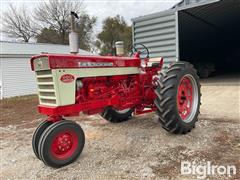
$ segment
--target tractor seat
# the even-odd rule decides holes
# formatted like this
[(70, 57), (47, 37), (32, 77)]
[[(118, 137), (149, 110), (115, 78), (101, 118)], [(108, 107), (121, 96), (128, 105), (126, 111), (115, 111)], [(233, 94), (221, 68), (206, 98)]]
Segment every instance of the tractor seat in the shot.
[(162, 59), (162, 57), (158, 57), (156, 58), (150, 58), (148, 64), (147, 62), (147, 67), (159, 67), (160, 62)]

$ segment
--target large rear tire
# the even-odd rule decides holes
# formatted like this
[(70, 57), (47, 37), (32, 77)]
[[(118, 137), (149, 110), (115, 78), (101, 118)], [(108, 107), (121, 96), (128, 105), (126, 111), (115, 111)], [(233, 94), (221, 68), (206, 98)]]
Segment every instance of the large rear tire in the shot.
[(103, 118), (110, 122), (114, 123), (118, 123), (129, 120), (130, 118), (131, 120), (133, 109), (127, 109), (119, 111), (112, 109), (114, 108), (109, 107), (104, 110), (104, 111), (101, 115)]
[(177, 134), (184, 134), (191, 131), (195, 126), (195, 124), (198, 119), (200, 104), (200, 88), (199, 79), (196, 71), (190, 63), (186, 62), (177, 62), (170, 65), (166, 72), (161, 72), (159, 78), (157, 82), (158, 86), (155, 91), (157, 97), (154, 102), (157, 108), (157, 113), (159, 117), (159, 120), (163, 128), (168, 131)]

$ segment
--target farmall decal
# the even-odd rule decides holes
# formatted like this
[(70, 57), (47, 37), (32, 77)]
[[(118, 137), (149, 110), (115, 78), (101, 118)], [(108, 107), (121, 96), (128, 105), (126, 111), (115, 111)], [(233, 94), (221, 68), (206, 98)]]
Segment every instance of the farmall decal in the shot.
[(113, 66), (113, 63), (111, 62), (79, 62), (78, 65), (79, 63), (79, 67), (104, 67), (108, 66), (109, 67)]
[(65, 83), (72, 83), (70, 82), (74, 81), (75, 77), (73, 75), (69, 74), (65, 74), (61, 76), (60, 80)]

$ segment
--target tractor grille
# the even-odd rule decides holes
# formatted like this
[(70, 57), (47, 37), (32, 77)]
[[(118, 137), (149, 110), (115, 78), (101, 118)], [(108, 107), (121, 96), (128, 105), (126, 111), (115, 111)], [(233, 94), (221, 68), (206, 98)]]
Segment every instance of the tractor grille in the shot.
[(39, 71), (36, 71), (36, 76), (38, 88), (40, 104), (45, 105), (56, 106), (57, 104), (56, 97), (56, 93), (54, 85), (53, 77), (52, 72), (52, 70), (43, 70)]

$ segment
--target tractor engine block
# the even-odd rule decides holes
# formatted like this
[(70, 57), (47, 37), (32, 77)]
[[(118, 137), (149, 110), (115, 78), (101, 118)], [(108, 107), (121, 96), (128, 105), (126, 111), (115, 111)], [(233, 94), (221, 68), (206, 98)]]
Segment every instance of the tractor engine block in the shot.
[[(118, 102), (114, 108), (119, 110), (129, 108), (127, 107), (131, 107), (137, 102), (139, 102), (140, 93), (140, 89), (139, 78), (137, 75), (121, 75), (121, 76), (99, 77), (94, 77), (78, 79), (76, 82), (76, 104), (79, 103), (85, 103), (90, 101), (114, 99), (118, 101)], [(84, 113), (91, 114), (96, 113), (96, 111), (92, 112), (86, 112)], [(98, 113), (99, 112), (103, 111), (103, 109), (97, 109)]]

